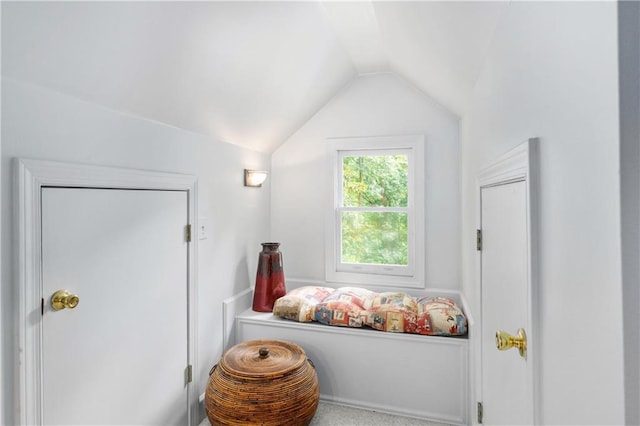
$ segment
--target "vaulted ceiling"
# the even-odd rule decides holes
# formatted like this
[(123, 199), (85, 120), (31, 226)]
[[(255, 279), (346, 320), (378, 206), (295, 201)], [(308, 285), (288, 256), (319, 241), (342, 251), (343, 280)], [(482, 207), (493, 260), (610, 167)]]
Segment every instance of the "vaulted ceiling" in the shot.
[(121, 111), (214, 137), (219, 140), (266, 152), (273, 151), (346, 85), (361, 73), (393, 72), (403, 77), (457, 115), (463, 114), (500, 16), (508, 6), (507, 2), (454, 1), (394, 2), (361, 1), (357, 2), (287, 2), (260, 1), (246, 2), (2, 2), (2, 76), (46, 87)]

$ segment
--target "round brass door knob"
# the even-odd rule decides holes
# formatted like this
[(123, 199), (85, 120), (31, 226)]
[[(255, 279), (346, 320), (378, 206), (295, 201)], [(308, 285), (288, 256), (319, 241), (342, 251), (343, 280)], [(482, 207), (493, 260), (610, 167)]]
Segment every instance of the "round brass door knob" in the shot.
[(66, 308), (71, 309), (75, 308), (79, 302), (79, 297), (76, 295), (71, 293), (66, 290), (59, 290), (52, 296), (51, 301), (51, 307), (55, 310), (61, 310)]
[(507, 350), (514, 347), (518, 349), (521, 357), (526, 358), (527, 346), (527, 338), (524, 329), (519, 328), (516, 336), (513, 336), (501, 330), (496, 332), (496, 345), (497, 349), (501, 350)]

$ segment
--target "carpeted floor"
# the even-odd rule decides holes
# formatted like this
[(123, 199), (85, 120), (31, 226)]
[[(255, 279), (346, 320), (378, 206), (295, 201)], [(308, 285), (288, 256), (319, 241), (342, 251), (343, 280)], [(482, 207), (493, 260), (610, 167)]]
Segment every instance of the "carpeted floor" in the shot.
[[(310, 426), (448, 426), (442, 423), (428, 422), (424, 420), (393, 415), (372, 411), (353, 408), (330, 403), (320, 402), (318, 408)], [(206, 418), (199, 426), (210, 426)]]
[(398, 416), (372, 411), (358, 409), (329, 403), (320, 402), (318, 409), (310, 426), (446, 426), (445, 424), (432, 422), (413, 418)]

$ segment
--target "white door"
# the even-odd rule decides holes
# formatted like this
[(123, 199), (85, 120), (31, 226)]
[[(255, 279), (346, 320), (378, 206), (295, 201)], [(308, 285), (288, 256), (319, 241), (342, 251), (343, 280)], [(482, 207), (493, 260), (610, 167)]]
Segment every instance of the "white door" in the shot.
[[(188, 363), (188, 252), (184, 229), (188, 221), (187, 191), (64, 188), (42, 187), (42, 273), (44, 304), (42, 320), (42, 392), (43, 423), (49, 425), (98, 424), (187, 425), (188, 401), (185, 369)], [(57, 290), (67, 290), (80, 298), (74, 309), (53, 310), (50, 299)]]
[(509, 425), (530, 424), (534, 422), (532, 367), (529, 347), (523, 358), (517, 348), (501, 351), (496, 346), (496, 332), (502, 330), (515, 337), (520, 327), (526, 333), (531, 331), (530, 317), (529, 270), (530, 257), (528, 235), (528, 201), (526, 180), (481, 188), (481, 228), (482, 234), (481, 263), (482, 345), (482, 397), (483, 423)]

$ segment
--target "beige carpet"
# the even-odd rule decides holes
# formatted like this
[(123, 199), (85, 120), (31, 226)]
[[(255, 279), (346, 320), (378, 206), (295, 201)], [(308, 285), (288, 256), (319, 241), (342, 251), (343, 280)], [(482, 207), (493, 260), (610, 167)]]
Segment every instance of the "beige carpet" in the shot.
[(393, 415), (338, 405), (321, 402), (310, 426), (447, 426), (442, 423), (436, 423), (418, 419)]
[[(335, 404), (320, 402), (318, 409), (310, 426), (448, 426), (442, 423), (428, 422), (424, 420), (393, 415), (343, 406)], [(209, 422), (206, 418), (199, 426), (209, 426)]]

